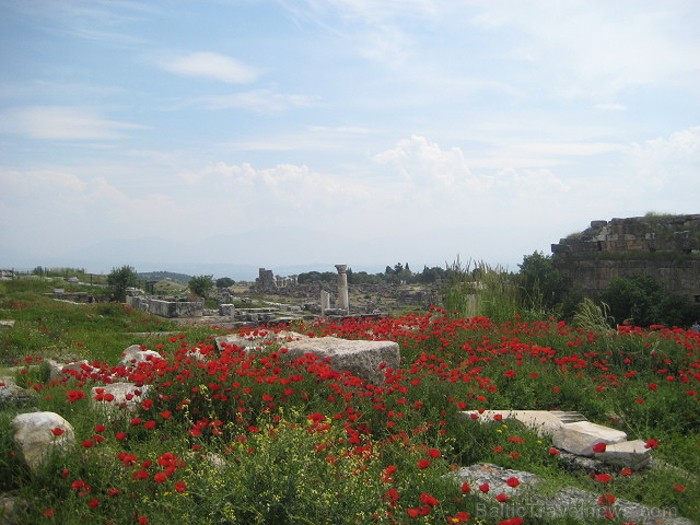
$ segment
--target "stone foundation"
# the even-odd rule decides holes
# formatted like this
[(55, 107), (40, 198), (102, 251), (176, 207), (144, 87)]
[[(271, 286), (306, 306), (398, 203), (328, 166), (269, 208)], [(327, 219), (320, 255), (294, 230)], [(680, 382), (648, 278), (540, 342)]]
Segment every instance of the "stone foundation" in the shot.
[(204, 301), (168, 301), (139, 296), (127, 296), (126, 303), (132, 307), (159, 316), (169, 318), (192, 317), (200, 317), (203, 315)]

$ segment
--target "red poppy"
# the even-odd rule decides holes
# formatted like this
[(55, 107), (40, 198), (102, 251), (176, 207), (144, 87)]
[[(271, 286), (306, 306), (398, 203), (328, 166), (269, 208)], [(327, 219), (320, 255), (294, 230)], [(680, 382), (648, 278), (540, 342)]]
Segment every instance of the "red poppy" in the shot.
[(417, 465), (420, 470), (425, 469), (429, 467), (431, 463), (430, 460), (426, 459), (423, 458), (418, 461)]
[(645, 448), (653, 449), (658, 447), (661, 443), (657, 440), (653, 439), (647, 439), (645, 443)]
[(464, 523), (468, 522), (470, 518), (470, 514), (464, 511), (462, 511), (451, 517), (448, 517), (447, 522), (453, 524)]
[(384, 483), (388, 483), (392, 481), (392, 475), (398, 470), (396, 466), (394, 465), (389, 465), (389, 466), (385, 468), (383, 473), (382, 476), (382, 480)]
[(600, 442), (595, 444), (592, 446), (592, 451), (595, 453), (604, 453), (606, 450), (606, 443), (604, 442)]
[(55, 436), (60, 436), (66, 431), (62, 428), (58, 427), (51, 429), (52, 434)]
[(178, 481), (174, 483), (174, 490), (179, 493), (181, 493), (185, 491), (187, 487), (186, 483), (182, 481)]
[(611, 481), (613, 477), (609, 474), (605, 473), (599, 473), (601, 474), (596, 474), (594, 477), (595, 481), (602, 483), (607, 483)]
[(427, 455), (430, 457), (435, 459), (440, 457), (441, 456), (441, 452), (437, 449), (436, 448), (432, 448), (427, 451)]
[(523, 518), (518, 517), (514, 517), (509, 519), (503, 520), (498, 523), (498, 525), (522, 525), (524, 522)]
[(503, 503), (509, 500), (510, 498), (506, 495), (503, 493), (499, 493), (495, 498), (499, 503)]
[(73, 403), (77, 401), (86, 397), (86, 394), (81, 390), (70, 390), (65, 393), (70, 403)]
[(471, 487), (469, 483), (470, 482), (463, 482), (461, 486), (461, 490), (462, 494), (467, 494), (471, 492)]
[(516, 488), (520, 483), (519, 479), (516, 477), (511, 477), (506, 480), (506, 484), (511, 487), (514, 488)]
[(598, 498), (598, 502), (600, 505), (607, 506), (612, 505), (615, 503), (616, 499), (614, 495), (609, 493), (605, 493)]
[(490, 487), (488, 483), (484, 483), (478, 486), (479, 490), (484, 493), (488, 493), (490, 489)]
[(422, 493), (420, 496), (420, 501), (426, 505), (435, 506), (439, 505), (439, 501), (433, 496), (430, 494), (426, 493)]

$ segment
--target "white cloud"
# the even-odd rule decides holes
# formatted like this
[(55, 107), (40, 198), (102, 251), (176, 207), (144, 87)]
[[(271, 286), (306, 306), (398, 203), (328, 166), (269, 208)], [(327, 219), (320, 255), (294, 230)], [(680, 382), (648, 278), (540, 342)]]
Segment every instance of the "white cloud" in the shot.
[(345, 208), (355, 203), (373, 199), (377, 189), (374, 185), (352, 180), (335, 175), (316, 172), (305, 165), (279, 164), (271, 168), (257, 169), (247, 163), (237, 165), (219, 162), (205, 169), (204, 176), (217, 175), (222, 177), (231, 184), (261, 190), (266, 194), (274, 197), (272, 204), (276, 201), (297, 208), (312, 208), (320, 209)]
[(23, 135), (38, 139), (75, 140), (92, 140), (122, 138), (124, 130), (142, 129), (143, 126), (107, 119), (100, 115), (98, 111), (90, 108), (57, 106), (34, 106), (28, 107), (9, 109), (0, 114), (0, 133), (16, 134)]
[(473, 180), (472, 174), (461, 150), (455, 147), (448, 150), (442, 150), (438, 144), (431, 142), (423, 136), (415, 135), (409, 138), (400, 140), (394, 148), (375, 155), (374, 160), (382, 164), (394, 164), (406, 180), (412, 185), (417, 184), (421, 185), (436, 182), (443, 186), (449, 187), (455, 184), (462, 184), (469, 179)]
[(692, 57), (700, 44), (696, 33), (688, 29), (697, 22), (697, 3), (671, 2), (651, 5), (634, 0), (610, 2), (583, 1), (567, 2), (565, 8), (558, 8), (548, 1), (526, 2), (512, 0), (503, 2), (479, 2), (481, 13), (471, 19), (476, 26), (488, 31), (510, 32), (511, 57), (527, 64), (529, 75), (537, 87), (566, 98), (585, 98), (602, 99), (602, 104), (614, 104), (614, 98), (629, 88), (672, 81), (674, 76), (692, 73), (697, 74), (700, 67)]
[(257, 81), (260, 71), (234, 58), (214, 52), (194, 52), (185, 55), (164, 59), (159, 62), (158, 66), (169, 72), (184, 76), (208, 78), (234, 84), (245, 84)]
[(641, 186), (647, 186), (655, 190), (665, 189), (678, 192), (678, 200), (692, 201), (699, 202), (700, 194), (698, 187), (698, 175), (700, 175), (700, 125), (674, 132), (667, 137), (660, 137), (630, 146), (628, 150), (627, 163), (631, 172)]

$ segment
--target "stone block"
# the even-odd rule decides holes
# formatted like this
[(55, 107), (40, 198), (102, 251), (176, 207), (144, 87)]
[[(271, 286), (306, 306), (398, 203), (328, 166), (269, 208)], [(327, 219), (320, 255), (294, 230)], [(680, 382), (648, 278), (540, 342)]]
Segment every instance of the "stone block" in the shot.
[(235, 308), (234, 304), (220, 304), (219, 307), (219, 315), (223, 316), (232, 317), (235, 315)]
[(215, 337), (215, 343), (218, 351), (222, 352), (227, 345), (238, 346), (246, 352), (260, 350), (270, 345), (282, 345), (288, 342), (309, 338), (308, 336), (292, 331), (281, 330), (280, 332), (259, 330), (257, 336), (251, 336), (245, 337), (233, 334)]
[(627, 434), (624, 432), (600, 425), (587, 421), (580, 421), (563, 425), (552, 434), (552, 441), (554, 446), (577, 455), (592, 457), (594, 453), (592, 449), (593, 445), (600, 443), (613, 444), (622, 442), (627, 440)]
[(58, 414), (51, 412), (34, 412), (17, 415), (13, 420), (11, 424), (15, 431), (14, 439), (21, 450), (26, 463), (32, 469), (37, 469), (42, 463), (53, 447), (66, 447), (75, 443), (74, 431), (70, 423)]
[(550, 436), (563, 425), (573, 422), (585, 420), (583, 416), (577, 412), (565, 411), (512, 410), (486, 410), (482, 412), (475, 410), (463, 412), (465, 416), (483, 421), (490, 421), (510, 419), (515, 419), (519, 421), (529, 428), (536, 431), (541, 436)]
[(605, 463), (630, 468), (634, 470), (639, 470), (645, 467), (650, 463), (651, 457), (651, 449), (645, 446), (645, 442), (641, 440), (635, 440), (611, 444), (606, 446), (606, 451), (602, 453), (595, 453), (593, 457)]
[(322, 358), (328, 358), (332, 367), (338, 371), (349, 371), (367, 382), (377, 385), (383, 384), (385, 380), (385, 368), (394, 369), (398, 368), (400, 356), (399, 346), (396, 342), (388, 341), (354, 340), (348, 340), (332, 337), (322, 337), (320, 338), (310, 338), (290, 342), (285, 345), (287, 352), (282, 355), (291, 360), (301, 357), (307, 353), (311, 353)]

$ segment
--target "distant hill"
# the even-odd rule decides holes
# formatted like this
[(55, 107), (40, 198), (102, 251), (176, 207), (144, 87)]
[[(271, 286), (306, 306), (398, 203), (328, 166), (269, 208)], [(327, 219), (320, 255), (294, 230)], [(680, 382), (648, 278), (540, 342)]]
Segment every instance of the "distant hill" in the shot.
[(146, 272), (138, 273), (138, 278), (147, 281), (159, 281), (168, 279), (177, 282), (184, 284), (188, 283), (192, 277), (192, 276), (186, 274), (170, 272), (166, 271), (156, 271), (152, 272)]

